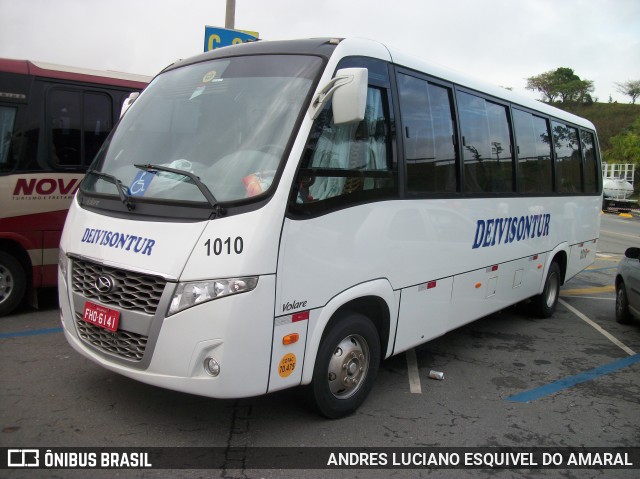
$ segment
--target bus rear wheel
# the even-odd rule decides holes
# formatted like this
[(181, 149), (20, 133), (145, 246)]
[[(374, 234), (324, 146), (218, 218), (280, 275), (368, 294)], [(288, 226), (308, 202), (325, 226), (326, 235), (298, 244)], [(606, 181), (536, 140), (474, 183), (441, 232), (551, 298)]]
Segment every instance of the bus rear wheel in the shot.
[(339, 319), (328, 332), (321, 342), (316, 359), (312, 383), (310, 387), (313, 400), (320, 414), (333, 419), (343, 417), (353, 412), (363, 403), (370, 391), (377, 375), (380, 361), (380, 343), (378, 331), (368, 318), (358, 313), (349, 313)]
[(551, 317), (555, 311), (559, 297), (561, 281), (561, 269), (557, 262), (554, 261), (550, 266), (545, 282), (543, 292), (532, 299), (532, 305), (534, 314), (538, 317), (545, 319)]
[(26, 274), (20, 262), (13, 256), (4, 252), (0, 252), (0, 316), (7, 315), (20, 305), (24, 296), (26, 289)]

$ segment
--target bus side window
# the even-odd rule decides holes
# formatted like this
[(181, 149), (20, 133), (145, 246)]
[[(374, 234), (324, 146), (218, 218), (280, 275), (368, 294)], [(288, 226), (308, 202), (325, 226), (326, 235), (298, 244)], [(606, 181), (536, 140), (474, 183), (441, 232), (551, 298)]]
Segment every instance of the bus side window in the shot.
[(451, 89), (405, 74), (398, 74), (398, 87), (403, 129), (403, 136), (408, 193), (452, 193), (457, 191), (457, 180), (456, 165), (458, 156), (454, 140), (455, 139)]
[(458, 101), (463, 148), (464, 170), (464, 191), (470, 193), (502, 193), (513, 192), (513, 157), (508, 112), (506, 107), (477, 96), (458, 91)]
[(587, 131), (581, 130), (582, 151), (583, 151), (585, 190), (586, 193), (599, 193), (599, 174), (596, 155), (595, 141), (593, 133)]
[(51, 140), (50, 151), (54, 165), (67, 166), (81, 166), (81, 107), (82, 95), (80, 91), (52, 90), (49, 95), (49, 120), (48, 124), (51, 130)]
[(548, 121), (541, 117), (513, 108), (514, 127), (517, 141), (518, 162), (518, 183), (520, 193), (553, 193), (553, 165), (551, 161), (551, 147)]
[(582, 191), (581, 178), (581, 160), (579, 139), (577, 129), (557, 122), (552, 122), (553, 138), (555, 154), (558, 193), (577, 193)]
[(16, 116), (16, 108), (6, 107), (0, 107), (0, 172), (5, 172), (12, 171), (15, 161), (10, 155), (11, 147), (14, 134), (13, 130)]
[(83, 164), (89, 165), (107, 136), (112, 127), (111, 123), (113, 118), (112, 111), (112, 104), (111, 99), (108, 95), (100, 93), (92, 93), (86, 92), (83, 99), (84, 105), (83, 131), (84, 141), (84, 159)]
[(369, 86), (368, 91), (365, 118), (362, 122), (342, 125), (335, 125), (332, 118), (331, 105), (327, 105), (316, 120), (309, 138), (296, 183), (298, 189), (295, 205), (305, 205), (297, 210), (318, 204), (321, 209), (333, 206), (341, 206), (348, 203), (378, 198), (396, 191), (396, 175), (394, 171), (391, 149), (391, 141), (387, 97), (387, 90)]
[(57, 166), (83, 168), (90, 163), (104, 141), (112, 127), (112, 102), (110, 96), (104, 93), (90, 92), (75, 90), (52, 89), (48, 95), (48, 125), (50, 129), (50, 146), (51, 162)]

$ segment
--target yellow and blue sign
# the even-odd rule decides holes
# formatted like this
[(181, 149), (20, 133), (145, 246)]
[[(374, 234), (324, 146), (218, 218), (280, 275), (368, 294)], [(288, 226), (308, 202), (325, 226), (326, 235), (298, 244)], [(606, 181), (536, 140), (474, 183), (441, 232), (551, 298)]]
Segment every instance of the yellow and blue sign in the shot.
[(204, 49), (205, 52), (214, 49), (241, 43), (258, 40), (259, 32), (244, 31), (221, 28), (217, 27), (205, 26)]

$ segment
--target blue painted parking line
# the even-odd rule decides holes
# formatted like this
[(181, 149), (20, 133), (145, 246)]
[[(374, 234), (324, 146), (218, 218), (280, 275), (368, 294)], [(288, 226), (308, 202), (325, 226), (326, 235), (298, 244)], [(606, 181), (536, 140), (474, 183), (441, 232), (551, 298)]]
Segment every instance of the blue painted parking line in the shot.
[(514, 402), (529, 402), (573, 386), (577, 384), (591, 380), (603, 375), (613, 372), (636, 363), (640, 362), (640, 354), (636, 354), (617, 361), (598, 367), (580, 374), (566, 378), (560, 380), (541, 387), (508, 397), (506, 400)]
[(16, 337), (31, 336), (46, 334), (55, 333), (59, 333), (64, 330), (61, 328), (50, 328), (44, 329), (23, 331), (8, 333), (0, 333), (0, 339), (3, 339)]

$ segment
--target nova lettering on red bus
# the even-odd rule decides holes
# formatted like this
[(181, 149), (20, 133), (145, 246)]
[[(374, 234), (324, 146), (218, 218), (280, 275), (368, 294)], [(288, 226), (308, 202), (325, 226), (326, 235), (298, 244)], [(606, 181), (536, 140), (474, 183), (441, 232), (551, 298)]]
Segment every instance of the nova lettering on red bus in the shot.
[(76, 178), (71, 178), (67, 180), (63, 178), (43, 178), (39, 179), (33, 178), (21, 178), (17, 180), (12, 196), (18, 196), (22, 195), (31, 196), (35, 193), (43, 196), (60, 194), (63, 195), (74, 195), (80, 185), (80, 180)]

